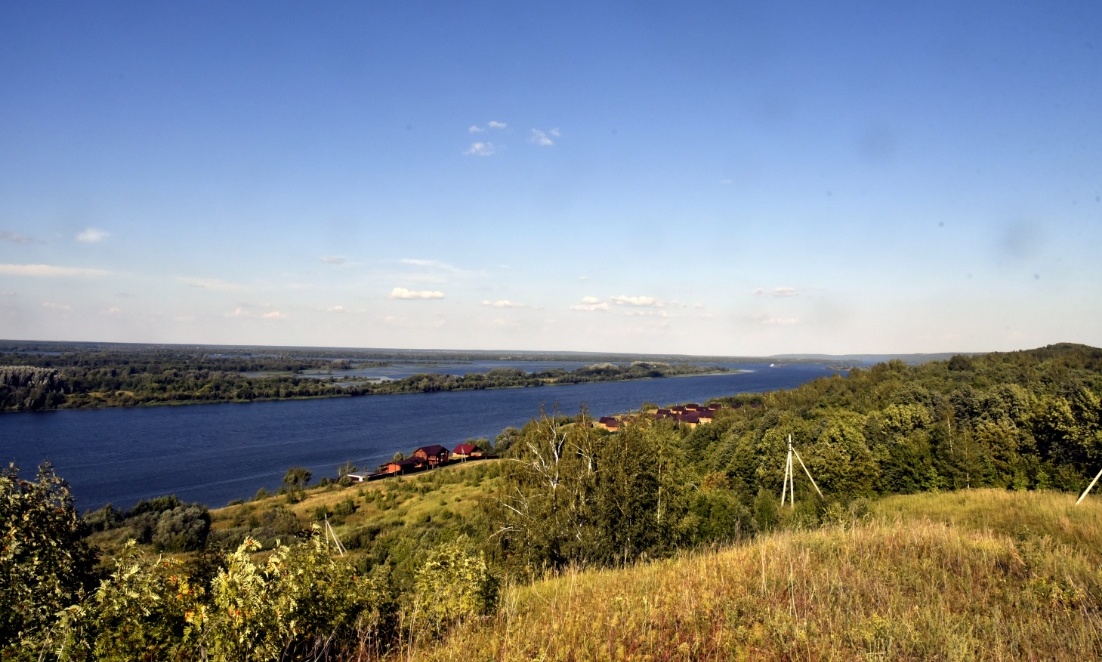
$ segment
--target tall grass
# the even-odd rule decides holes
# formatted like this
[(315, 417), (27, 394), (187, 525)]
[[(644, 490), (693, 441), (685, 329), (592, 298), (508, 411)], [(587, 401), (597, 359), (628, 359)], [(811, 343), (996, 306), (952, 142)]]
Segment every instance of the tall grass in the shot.
[(1066, 495), (985, 491), (895, 498), (877, 504), (869, 520), (812, 531), (777, 533), (748, 544), (618, 570), (573, 571), (529, 585), (507, 588), (498, 615), (482, 623), (469, 622), (440, 642), (413, 643), (397, 658), (437, 660), (530, 660), (925, 659), (959, 660), (1096, 659), (1102, 656), (1102, 574), (1098, 571), (1102, 537), (1102, 508), (1092, 503), (1074, 509)]

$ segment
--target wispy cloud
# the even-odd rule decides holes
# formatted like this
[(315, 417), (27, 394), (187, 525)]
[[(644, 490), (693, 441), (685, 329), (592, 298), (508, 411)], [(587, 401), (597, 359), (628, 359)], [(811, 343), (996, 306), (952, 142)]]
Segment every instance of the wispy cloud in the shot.
[(404, 265), (424, 268), (428, 268), (456, 273), (465, 273), (464, 270), (458, 268), (450, 264), (436, 260), (413, 258), (403, 258), (398, 261)]
[(794, 317), (788, 318), (784, 318), (763, 316), (758, 318), (758, 323), (764, 326), (791, 326), (799, 323), (799, 318)]
[(641, 309), (637, 310), (629, 310), (622, 313), (624, 316), (633, 317), (657, 317), (663, 319), (667, 319), (671, 317), (669, 313), (665, 310), (652, 310)]
[(640, 307), (663, 307), (664, 303), (656, 298), (648, 296), (621, 296), (612, 297), (612, 302), (618, 305), (624, 305)]
[(28, 236), (13, 232), (0, 230), (0, 240), (18, 244), (26, 244), (31, 242), (31, 240)]
[(390, 294), (388, 298), (402, 300), (439, 299), (444, 299), (444, 292), (421, 290), (422, 291), (411, 290), (401, 287), (395, 287)]
[(248, 318), (274, 320), (284, 319), (288, 316), (277, 310), (270, 310), (270, 305), (257, 306), (246, 304), (242, 304), (235, 307), (233, 311), (229, 312), (225, 316), (231, 318)]
[(507, 123), (498, 121), (492, 120), (488, 122), (488, 128), (499, 129), (503, 129), (507, 128)]
[(555, 143), (554, 139), (556, 139), (561, 136), (559, 129), (555, 128), (547, 131), (539, 129), (532, 129), (529, 139), (529, 141), (540, 146), (553, 146)]
[(497, 308), (526, 308), (524, 304), (514, 302), (507, 300), (501, 300), (493, 301), (485, 300), (481, 302), (483, 306), (487, 306)]
[(243, 284), (229, 282), (214, 278), (190, 277), (177, 277), (177, 281), (191, 287), (218, 291), (239, 292), (248, 291), (250, 287)]
[(110, 234), (106, 231), (94, 228), (88, 228), (76, 235), (76, 240), (83, 243), (98, 243), (102, 241)]
[(468, 149), (463, 152), (464, 155), (479, 156), (492, 156), (495, 152), (495, 148), (492, 142), (473, 142)]
[(771, 290), (767, 290), (763, 288), (758, 288), (753, 291), (756, 296), (769, 296), (781, 298), (794, 297), (799, 295), (798, 291), (792, 287), (777, 287)]
[(340, 265), (345, 264), (347, 260), (344, 256), (324, 256), (320, 258), (322, 262), (327, 263), (325, 264)]
[(417, 271), (408, 270), (398, 279), (407, 281), (412, 280), (417, 281), (444, 282), (450, 277), (471, 277), (477, 273), (442, 261), (416, 258), (403, 258), (398, 260), (398, 263), (406, 267), (411, 267)]
[(582, 298), (581, 303), (571, 306), (572, 310), (587, 312), (608, 311), (609, 309), (609, 303), (592, 296), (586, 296)]
[(71, 306), (68, 304), (47, 301), (42, 303), (42, 307), (46, 309), (59, 311), (62, 312), (68, 312), (71, 310)]
[(477, 125), (473, 125), (468, 128), (468, 133), (473, 134), (484, 133), (486, 129)]
[(340, 305), (335, 305), (325, 309), (326, 312), (337, 313), (344, 313), (346, 310), (344, 306)]
[(0, 274), (8, 275), (38, 277), (105, 277), (113, 273), (106, 270), (91, 268), (66, 267), (40, 264), (0, 264)]

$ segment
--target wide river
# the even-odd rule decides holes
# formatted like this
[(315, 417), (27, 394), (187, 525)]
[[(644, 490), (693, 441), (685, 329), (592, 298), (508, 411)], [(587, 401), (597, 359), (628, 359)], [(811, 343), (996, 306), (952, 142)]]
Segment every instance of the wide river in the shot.
[(338, 466), (349, 460), (361, 469), (373, 469), (399, 451), (408, 453), (420, 445), (441, 444), (450, 448), (469, 438), (493, 438), (507, 426), (520, 426), (540, 414), (541, 407), (573, 416), (584, 404), (595, 417), (634, 410), (646, 402), (669, 405), (734, 394), (791, 388), (836, 371), (820, 364), (736, 364), (742, 373), (512, 389), (231, 404), (64, 411), (0, 415), (0, 462), (15, 461), (26, 476), (43, 459), (51, 460), (58, 474), (70, 483), (80, 510), (94, 509), (108, 503), (127, 508), (140, 499), (167, 494), (217, 507), (235, 499), (248, 499), (260, 488), (277, 490), (288, 467), (304, 466), (316, 476), (335, 476)]

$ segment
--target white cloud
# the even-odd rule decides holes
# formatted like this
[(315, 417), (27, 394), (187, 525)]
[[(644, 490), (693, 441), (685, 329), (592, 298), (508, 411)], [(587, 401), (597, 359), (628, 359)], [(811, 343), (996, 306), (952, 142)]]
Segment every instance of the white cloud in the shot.
[(468, 128), (468, 133), (473, 134), (482, 133), (486, 131), (486, 129), (477, 125), (473, 125)]
[(342, 256), (321, 256), (321, 261), (328, 264), (339, 265), (346, 263), (346, 258)]
[(503, 300), (493, 301), (485, 300), (481, 302), (483, 306), (487, 306), (497, 308), (522, 308), (526, 307), (525, 305), (507, 300)]
[(532, 129), (530, 136), (529, 141), (540, 146), (553, 146), (555, 143), (552, 138), (557, 138), (561, 135), (558, 129), (553, 129), (549, 131), (546, 131), (538, 129)]
[(326, 308), (326, 312), (337, 313), (342, 313), (347, 310), (341, 305), (337, 305)]
[(434, 260), (413, 258), (403, 258), (398, 261), (404, 265), (424, 268), (428, 268), (456, 273), (465, 273), (464, 270), (457, 268), (450, 264)]
[(493, 143), (487, 142), (476, 142), (471, 144), (467, 150), (463, 152), (464, 155), (483, 156), (489, 156), (495, 153), (495, 149)]
[(47, 301), (42, 303), (42, 307), (51, 310), (55, 310), (63, 312), (67, 312), (71, 310), (71, 306), (68, 304), (58, 303)]
[(656, 317), (664, 319), (668, 319), (670, 316), (668, 312), (664, 310), (630, 310), (624, 312), (623, 315), (630, 317)]
[(214, 278), (177, 277), (177, 281), (189, 286), (201, 289), (206, 289), (220, 291), (241, 292), (251, 289), (246, 285), (224, 281), (220, 279)]
[(489, 128), (500, 129), (504, 129), (507, 127), (507, 123), (492, 120), (487, 123)]
[(664, 307), (663, 302), (653, 297), (647, 296), (621, 296), (612, 297), (612, 301), (618, 305), (627, 305), (641, 307)]
[(437, 291), (417, 291), (411, 290), (401, 287), (395, 287), (390, 294), (388, 298), (395, 299), (406, 300), (429, 299), (443, 299), (445, 296), (443, 292)]
[(799, 318), (794, 318), (761, 317), (757, 319), (760, 325), (767, 326), (791, 326), (799, 323)]
[(103, 311), (103, 314), (108, 315), (116, 315), (123, 311), (118, 307), (111, 307)]
[(103, 269), (67, 267), (39, 264), (29, 264), (25, 265), (13, 264), (0, 264), (0, 274), (7, 275), (39, 277), (103, 277), (112, 273)]
[(259, 306), (245, 304), (237, 305), (234, 310), (226, 314), (225, 317), (236, 318), (254, 318), (274, 320), (277, 319), (286, 319), (286, 315), (277, 310), (269, 310), (266, 312), (259, 312), (256, 308), (265, 309), (269, 309), (272, 305), (266, 304)]
[(757, 296), (769, 296), (781, 298), (794, 297), (798, 296), (798, 291), (792, 287), (777, 287), (770, 291), (763, 288), (757, 288), (752, 292)]
[(76, 240), (85, 243), (99, 243), (109, 235), (109, 233), (100, 229), (88, 228), (76, 235)]
[(0, 231), (0, 240), (18, 244), (23, 244), (30, 243), (31, 240), (28, 236), (17, 233), (6, 231)]
[(592, 296), (584, 296), (581, 301), (581, 303), (571, 306), (572, 310), (589, 312), (602, 311), (609, 311), (609, 303)]

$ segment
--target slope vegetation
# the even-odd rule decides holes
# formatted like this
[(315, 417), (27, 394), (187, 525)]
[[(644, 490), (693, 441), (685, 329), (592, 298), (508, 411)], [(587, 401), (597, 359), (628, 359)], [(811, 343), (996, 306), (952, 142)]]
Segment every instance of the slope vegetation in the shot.
[(787, 531), (763, 536), (751, 543), (616, 570), (574, 571), (504, 591), (498, 616), (454, 630), (447, 640), (404, 651), (415, 659), (449, 660), (496, 659), (596, 660), (845, 659), (1097, 659), (1102, 653), (1099, 609), (1102, 604), (1102, 503), (1074, 507), (1072, 495), (977, 490), (955, 493), (892, 497), (875, 504), (870, 516), (809, 531)]

